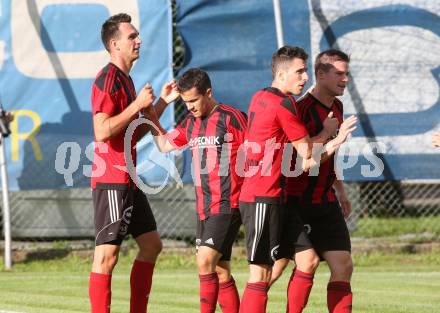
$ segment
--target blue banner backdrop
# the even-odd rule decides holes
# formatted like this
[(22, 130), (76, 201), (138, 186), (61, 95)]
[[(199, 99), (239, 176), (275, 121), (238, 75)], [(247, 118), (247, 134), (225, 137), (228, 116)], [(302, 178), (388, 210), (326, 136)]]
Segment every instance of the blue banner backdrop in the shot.
[[(11, 189), (51, 189), (89, 186), (90, 167), (93, 154), (92, 146), (93, 138), (90, 96), (92, 83), (99, 70), (108, 63), (109, 57), (101, 42), (100, 35), (101, 24), (110, 16), (124, 11), (132, 16), (134, 25), (139, 29), (142, 41), (141, 55), (131, 74), (137, 89), (150, 81), (158, 95), (163, 83), (172, 78), (172, 15), (169, 1), (160, 0), (92, 1), (41, 1), (1, 0), (0, 6), (0, 98), (5, 109), (15, 112), (15, 119), (11, 126), (12, 134), (6, 141), (7, 158)], [(139, 162), (142, 170), (138, 172), (149, 183), (160, 184), (168, 174), (168, 169), (161, 166), (168, 159), (156, 151), (149, 142), (150, 136), (138, 145)], [(174, 122), (173, 108), (169, 106), (162, 118), (163, 127), (170, 128)]]
[[(433, 131), (439, 130), (439, 93), (440, 71), (438, 53), (440, 46), (440, 2), (434, 1), (402, 0), (400, 4), (390, 0), (380, 0), (369, 3), (352, 0), (337, 0), (333, 1), (307, 0), (291, 1), (281, 0), (285, 44), (302, 46), (309, 54), (309, 76), (312, 83), (314, 57), (321, 51), (330, 47), (339, 48), (351, 55), (351, 82), (343, 98), (346, 115), (355, 114), (359, 116), (360, 123), (350, 143), (343, 148), (338, 159), (344, 180), (369, 180), (440, 179), (440, 169), (437, 164), (439, 151), (432, 147), (430, 142)], [(270, 56), (277, 49), (272, 0), (178, 0), (178, 29), (186, 45), (186, 61), (182, 72), (191, 67), (201, 67), (208, 71), (213, 81), (214, 94), (218, 100), (246, 111), (252, 94), (259, 89), (268, 86), (271, 81)], [(187, 154), (184, 181), (190, 181), (190, 158)]]
[[(0, 99), (5, 109), (14, 111), (16, 117), (11, 126), (13, 135), (5, 141), (11, 189), (45, 189), (88, 186), (91, 160), (92, 130), (90, 108), (91, 85), (96, 74), (108, 61), (108, 56), (100, 41), (100, 26), (108, 16), (121, 12), (130, 13), (143, 41), (140, 60), (136, 63), (132, 75), (137, 88), (150, 81), (158, 94), (163, 83), (172, 77), (172, 21), (170, 3), (165, 0), (89, 1), (61, 0), (12, 1), (0, 0)], [(438, 151), (429, 144), (432, 133), (438, 129), (440, 65), (437, 53), (440, 49), (440, 5), (438, 1), (404, 0), (397, 4), (394, 0), (380, 0), (370, 3), (348, 0), (325, 1), (315, 0), (281, 1), (285, 44), (303, 46), (310, 53), (309, 74), (313, 82), (313, 57), (320, 51), (329, 47), (342, 49), (351, 55), (351, 82), (343, 98), (346, 114), (357, 114), (361, 122), (350, 144), (342, 149), (346, 156), (339, 159), (345, 180), (420, 179), (439, 178)], [(185, 42), (185, 64), (181, 72), (192, 67), (203, 67), (212, 77), (215, 98), (246, 112), (252, 94), (271, 83), (271, 55), (277, 49), (272, 0), (180, 0), (178, 4), (177, 27)], [(157, 185), (169, 178), (170, 158), (151, 147), (149, 136), (139, 144), (139, 173), (150, 184)], [(173, 126), (173, 108), (169, 106), (161, 120), (167, 129)], [(191, 182), (190, 155), (185, 154), (184, 182)], [(57, 150), (64, 163), (56, 162)], [(376, 174), (382, 164), (384, 171)]]

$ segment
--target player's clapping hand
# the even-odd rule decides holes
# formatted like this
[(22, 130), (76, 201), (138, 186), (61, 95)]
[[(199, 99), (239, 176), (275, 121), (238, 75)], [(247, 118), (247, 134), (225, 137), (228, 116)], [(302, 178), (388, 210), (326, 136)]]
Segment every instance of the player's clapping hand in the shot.
[(346, 141), (347, 137), (356, 129), (357, 117), (353, 115), (352, 115), (343, 122), (340, 127), (338, 134), (336, 138), (336, 142), (337, 144), (341, 144)]
[(333, 112), (330, 112), (326, 118), (323, 122), (323, 127), (329, 136), (327, 137), (332, 137), (335, 135), (339, 125), (338, 126), (339, 123), (337, 118), (333, 117)]
[(152, 107), (152, 105), (155, 99), (156, 99), (152, 86), (148, 83), (141, 89), (135, 101), (137, 106), (138, 110), (139, 111)]
[(176, 100), (180, 95), (177, 89), (177, 85), (175, 80), (171, 80), (163, 85), (160, 96), (164, 101), (168, 104)]
[(436, 133), (435, 133), (432, 138), (432, 142), (434, 146), (439, 147), (440, 147), (440, 131)]

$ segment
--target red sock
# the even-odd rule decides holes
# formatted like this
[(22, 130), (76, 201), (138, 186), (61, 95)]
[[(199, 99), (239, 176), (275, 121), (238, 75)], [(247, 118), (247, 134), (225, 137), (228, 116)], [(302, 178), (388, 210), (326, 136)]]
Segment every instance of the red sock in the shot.
[(92, 311), (92, 313), (110, 313), (111, 295), (111, 274), (103, 274), (92, 272), (91, 271), (89, 281), (89, 295)]
[(301, 313), (305, 307), (308, 301), (309, 295), (313, 285), (313, 281), (314, 273), (307, 273), (300, 271), (297, 269), (293, 271), (289, 281), (287, 293), (288, 297), (287, 308), (286, 313)]
[(199, 275), (200, 283), (200, 313), (211, 313), (215, 312), (217, 301), (219, 290), (219, 282), (217, 273), (208, 273), (210, 274)]
[(141, 261), (136, 259), (133, 264), (130, 277), (131, 296), (130, 297), (130, 313), (147, 313), (147, 308), (149, 296), (152, 284), (152, 278), (155, 264), (153, 263)]
[(235, 281), (232, 276), (229, 281), (219, 284), (218, 302), (220, 306), (223, 313), (238, 313), (239, 311), (240, 301), (237, 288), (236, 287)]
[(268, 292), (268, 283), (264, 282), (258, 282), (256, 283), (248, 283), (244, 291), (242, 299), (240, 306), (240, 313), (266, 313), (266, 310), (268, 298), (267, 290)]
[(328, 309), (330, 313), (348, 313), (352, 312), (352, 295), (350, 282), (338, 281), (329, 282), (327, 288), (327, 299)]

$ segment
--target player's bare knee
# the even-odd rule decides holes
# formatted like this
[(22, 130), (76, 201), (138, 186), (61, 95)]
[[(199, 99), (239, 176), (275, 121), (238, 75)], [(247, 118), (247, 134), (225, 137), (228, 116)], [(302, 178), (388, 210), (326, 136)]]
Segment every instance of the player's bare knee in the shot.
[(314, 273), (317, 269), (320, 263), (320, 257), (315, 254), (310, 260), (310, 268), (309, 273)]
[(349, 258), (344, 262), (343, 267), (343, 272), (347, 278), (348, 279), (350, 279), (353, 272), (354, 266), (353, 268), (353, 263), (351, 258)]
[(303, 272), (308, 273), (314, 273), (319, 265), (319, 261), (318, 263), (311, 263), (313, 262), (306, 264), (301, 267), (297, 267), (297, 269)]
[(157, 256), (162, 252), (163, 248), (163, 244), (161, 240), (160, 239), (156, 241), (152, 244), (152, 248), (151, 249), (153, 254), (155, 254)]
[(213, 263), (213, 259), (207, 255), (202, 254), (198, 254), (197, 257), (197, 264), (199, 271), (199, 273), (203, 274), (210, 273), (216, 271), (215, 264)]
[(215, 270), (216, 271), (219, 278), (219, 282), (224, 283), (222, 282), (226, 282), (230, 280), (232, 276), (231, 273), (230, 261), (218, 261), (216, 265)]
[(229, 271), (225, 269), (219, 269), (217, 266), (216, 270), (219, 280), (219, 282), (226, 282), (230, 280), (231, 279), (231, 275), (230, 271)]
[(142, 261), (155, 263), (156, 259), (162, 250), (163, 246), (161, 240), (155, 240), (148, 244), (147, 246), (140, 248), (137, 259), (138, 258)]
[(331, 269), (332, 275), (333, 278), (337, 280), (349, 281), (353, 272), (353, 263), (351, 257), (347, 257), (342, 259), (337, 263), (333, 265)]
[(250, 264), (249, 282), (261, 282), (261, 281), (265, 282), (270, 283), (271, 279), (272, 271), (272, 266), (266, 265), (262, 265)]
[(110, 274), (113, 270), (117, 263), (118, 259), (118, 255), (108, 254), (102, 254), (100, 255), (95, 255), (94, 260), (94, 271), (102, 273)]
[(319, 256), (315, 253), (310, 251), (309, 253), (305, 254), (304, 253), (300, 255), (298, 254), (295, 256), (296, 268), (301, 271), (303, 272), (310, 273), (314, 273), (318, 267), (320, 262), (320, 260)]

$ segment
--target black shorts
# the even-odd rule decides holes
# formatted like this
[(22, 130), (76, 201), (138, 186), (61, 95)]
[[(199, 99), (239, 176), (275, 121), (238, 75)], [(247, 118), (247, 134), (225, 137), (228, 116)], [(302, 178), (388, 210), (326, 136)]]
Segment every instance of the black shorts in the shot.
[(339, 203), (336, 201), (320, 205), (312, 204), (307, 204), (301, 203), (297, 197), (288, 197), (287, 202), (287, 209), (298, 212), (299, 217), (303, 224), (304, 230), (307, 234), (313, 247), (322, 260), (322, 253), (328, 251), (346, 251), (351, 252), (351, 244), (349, 232)]
[(133, 189), (129, 188), (126, 184), (109, 184), (97, 183), (96, 188), (92, 190), (92, 195), (94, 208), (95, 232), (95, 245), (109, 244), (120, 245), (127, 234), (131, 234), (135, 238), (142, 234), (157, 230), (156, 222), (145, 194), (139, 188)]
[(246, 202), (240, 202), (240, 211), (245, 229), (245, 233), (247, 252), (248, 262), (251, 264), (257, 264), (272, 265), (278, 258), (278, 251), (280, 239), (280, 211), (283, 207), (277, 203), (270, 203), (256, 202), (252, 203)]
[(279, 258), (292, 258), (295, 253), (307, 250), (313, 248), (313, 246), (308, 236), (302, 220), (296, 207), (286, 206), (290, 204), (288, 202), (282, 213), (281, 238), (280, 243), (279, 254)]
[(201, 246), (207, 246), (217, 251), (222, 254), (220, 261), (230, 261), (231, 257), (232, 249), (233, 244), (237, 236), (241, 223), (241, 218), (237, 209), (232, 211), (236, 213), (226, 214), (221, 213), (209, 216), (209, 217), (202, 221), (198, 220), (197, 224), (196, 243), (196, 251)]

